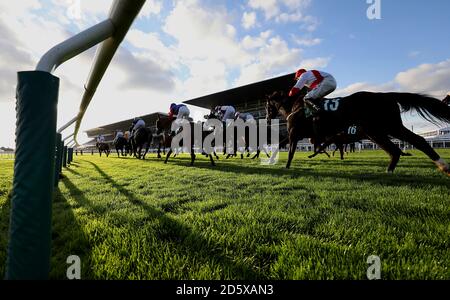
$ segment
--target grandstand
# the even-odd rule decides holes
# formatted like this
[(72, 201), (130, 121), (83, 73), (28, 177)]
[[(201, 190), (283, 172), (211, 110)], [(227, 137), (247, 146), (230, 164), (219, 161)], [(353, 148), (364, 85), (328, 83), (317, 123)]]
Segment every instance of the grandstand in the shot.
[[(129, 130), (134, 119), (128, 119), (119, 122), (90, 129), (85, 132), (91, 140), (77, 148), (91, 148), (95, 147), (96, 141), (96, 137), (101, 134), (105, 137), (106, 143), (112, 143), (114, 139), (114, 134), (116, 130), (120, 130), (124, 132)], [(139, 117), (142, 118), (150, 129), (154, 132), (156, 131), (156, 121), (158, 115), (165, 116), (169, 115), (166, 113), (159, 112), (157, 113), (153, 113)]]
[(430, 145), (434, 148), (450, 148), (450, 127), (447, 127), (436, 130), (422, 133), (420, 136), (424, 137)]

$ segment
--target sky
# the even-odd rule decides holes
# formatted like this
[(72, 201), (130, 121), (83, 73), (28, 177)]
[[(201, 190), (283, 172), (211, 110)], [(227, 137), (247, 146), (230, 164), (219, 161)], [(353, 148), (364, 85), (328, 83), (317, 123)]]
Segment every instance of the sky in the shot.
[[(318, 69), (333, 74), (338, 83), (338, 89), (331, 96), (344, 96), (361, 90), (378, 91), (396, 91), (424, 93), (443, 99), (450, 90), (450, 2), (439, 0), (422, 1), (416, 0), (244, 0), (240, 1), (204, 0), (147, 0), (112, 62), (95, 95), (81, 125), (79, 142), (88, 141), (84, 130), (157, 111), (167, 112), (169, 105), (212, 93), (294, 72), (299, 68)], [(107, 18), (112, 1), (104, 0), (22, 0), (18, 1), (0, 0), (0, 146), (15, 147), (15, 89), (17, 72), (33, 70), (42, 55), (53, 46), (75, 34)], [(54, 74), (61, 79), (58, 110), (58, 127), (74, 117), (78, 111), (84, 84), (87, 78), (95, 52), (95, 47), (59, 67)], [(404, 116), (405, 125), (417, 132), (432, 130), (435, 126), (420, 119), (412, 113)], [(372, 7), (375, 1), (379, 1), (379, 18), (369, 18)], [(192, 116), (197, 120), (204, 114), (204, 110), (190, 106)], [(73, 127), (65, 131), (63, 136), (73, 133)]]

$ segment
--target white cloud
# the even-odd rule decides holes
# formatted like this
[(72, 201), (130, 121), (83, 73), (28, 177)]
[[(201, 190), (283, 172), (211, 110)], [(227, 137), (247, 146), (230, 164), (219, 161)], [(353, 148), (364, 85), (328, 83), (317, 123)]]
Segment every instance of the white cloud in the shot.
[(327, 67), (331, 58), (327, 57), (319, 57), (317, 58), (305, 59), (300, 62), (300, 67), (307, 69), (314, 69), (323, 68)]
[(259, 9), (263, 11), (265, 15), (266, 19), (270, 19), (278, 15), (280, 11), (280, 9), (278, 5), (277, 0), (249, 0), (248, 4), (251, 8), (255, 9)]
[(312, 31), (312, 24), (310, 15), (304, 18), (302, 12), (311, 4), (311, 0), (248, 0), (248, 6), (253, 9), (260, 10), (264, 13), (266, 20), (274, 19), (275, 21), (280, 23), (299, 22), (301, 21), (306, 23), (307, 30)]
[(298, 12), (291, 13), (287, 13), (285, 12), (278, 15), (275, 20), (277, 21), (275, 22), (288, 23), (293, 22), (297, 22), (301, 21), (303, 16), (301, 12), (297, 11)]
[(413, 92), (428, 93), (439, 97), (446, 94), (450, 89), (450, 59), (434, 64), (423, 64), (419, 66), (400, 73), (395, 77), (395, 81), (399, 84), (402, 89)]
[(142, 9), (139, 15), (140, 18), (144, 17), (148, 18), (152, 16), (153, 15), (159, 15), (163, 7), (163, 5), (162, 1), (158, 0), (147, 0)]
[(261, 32), (259, 36), (250, 36), (248, 35), (243, 38), (241, 43), (244, 48), (245, 49), (249, 50), (263, 47), (267, 42), (267, 39), (272, 35), (272, 31), (268, 30), (268, 31)]
[(242, 25), (245, 29), (249, 29), (255, 26), (256, 24), (257, 17), (255, 12), (244, 12), (242, 19)]
[(439, 98), (444, 98), (446, 94), (450, 91), (450, 59), (434, 64), (423, 64), (413, 68), (398, 73), (391, 81), (381, 84), (372, 84), (365, 82), (354, 83), (344, 88), (337, 90), (334, 95), (340, 96), (352, 94), (352, 93), (363, 90), (377, 92), (399, 91), (403, 92), (424, 93)]
[(235, 85), (239, 85), (246, 84), (261, 80), (267, 79), (267, 77), (277, 75), (281, 73), (287, 73), (293, 70), (301, 59), (301, 50), (297, 48), (290, 48), (287, 43), (280, 36), (270, 37), (266, 34), (266, 39), (262, 36), (252, 41), (255, 43), (259, 43), (261, 45), (257, 48), (255, 47), (256, 52), (254, 54), (252, 61), (248, 64), (242, 67), (240, 76), (236, 81)]
[(397, 90), (397, 88), (393, 82), (378, 85), (365, 82), (358, 82), (356, 83), (350, 84), (349, 86), (336, 90), (332, 95), (331, 93), (330, 97), (341, 97), (350, 95), (360, 91), (377, 92), (385, 92)]
[(315, 31), (320, 24), (320, 22), (316, 17), (310, 16), (306, 16), (301, 20), (305, 23), (302, 26), (302, 28), (309, 32), (311, 32)]
[(322, 39), (318, 38), (302, 38), (295, 36), (293, 36), (293, 38), (294, 42), (298, 44), (300, 46), (310, 47), (318, 45), (322, 42)]

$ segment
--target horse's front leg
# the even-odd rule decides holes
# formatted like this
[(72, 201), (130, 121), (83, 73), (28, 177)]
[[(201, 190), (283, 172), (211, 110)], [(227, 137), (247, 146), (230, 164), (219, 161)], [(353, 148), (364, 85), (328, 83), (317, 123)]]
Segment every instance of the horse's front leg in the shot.
[(147, 145), (146, 146), (145, 151), (143, 155), (142, 159), (145, 160), (145, 157), (149, 150), (149, 147), (151, 146)]
[(289, 150), (288, 161), (286, 167), (288, 169), (290, 168), (292, 161), (294, 157), (296, 151), (296, 147), (298, 142), (298, 140), (297, 138), (293, 138), (290, 142), (290, 146)]
[(166, 165), (168, 161), (173, 151), (172, 152), (172, 148), (171, 147), (167, 153), (166, 158), (164, 162)]
[(159, 143), (158, 146), (157, 154), (157, 158), (159, 158), (160, 160), (161, 156), (161, 143)]

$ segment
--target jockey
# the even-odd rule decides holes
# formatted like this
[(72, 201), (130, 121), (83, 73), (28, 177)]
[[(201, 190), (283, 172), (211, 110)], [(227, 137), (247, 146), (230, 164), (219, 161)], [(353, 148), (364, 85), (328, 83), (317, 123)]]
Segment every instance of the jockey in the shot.
[(124, 136), (124, 138), (128, 141), (129, 141), (130, 135), (130, 131), (125, 131)]
[(114, 143), (116, 143), (119, 138), (124, 138), (124, 133), (120, 130), (116, 130), (115, 133)]
[(171, 119), (175, 117), (175, 115), (178, 120), (181, 119), (188, 119), (190, 114), (190, 112), (187, 106), (183, 104), (181, 104), (177, 105), (176, 103), (172, 103), (170, 106), (169, 117)]
[(145, 122), (142, 118), (135, 117), (133, 120), (132, 125), (132, 129), (131, 136), (133, 137), (136, 131), (141, 128), (145, 128), (146, 125)]
[(226, 120), (231, 119), (235, 120), (234, 119), (234, 116), (236, 112), (235, 108), (232, 106), (218, 106), (214, 109), (222, 116), (222, 122), (226, 122)]
[(105, 139), (103, 135), (101, 134), (100, 133), (97, 137), (97, 143), (104, 143), (105, 141)]
[(335, 78), (330, 74), (326, 73), (322, 71), (312, 70), (308, 71), (304, 69), (301, 69), (296, 72), (295, 79), (297, 82), (288, 95), (291, 97), (295, 96), (306, 86), (309, 90), (308, 94), (304, 97), (304, 101), (308, 104), (314, 109), (316, 113), (320, 111), (319, 104), (321, 99), (333, 92), (337, 86)]
[(235, 120), (237, 120), (239, 118), (246, 122), (249, 121), (253, 121), (255, 120), (252, 114), (248, 113), (244, 113), (236, 112), (235, 116)]

